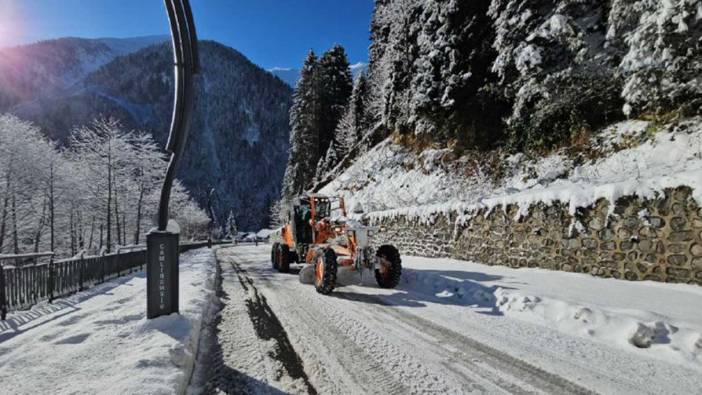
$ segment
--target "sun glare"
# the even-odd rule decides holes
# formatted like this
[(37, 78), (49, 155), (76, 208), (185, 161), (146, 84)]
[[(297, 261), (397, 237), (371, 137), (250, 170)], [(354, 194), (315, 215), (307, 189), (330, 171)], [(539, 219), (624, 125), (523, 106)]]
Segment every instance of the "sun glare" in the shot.
[(24, 33), (23, 23), (20, 23), (21, 17), (14, 2), (6, 0), (0, 0), (0, 47), (10, 46), (16, 44), (21, 40)]

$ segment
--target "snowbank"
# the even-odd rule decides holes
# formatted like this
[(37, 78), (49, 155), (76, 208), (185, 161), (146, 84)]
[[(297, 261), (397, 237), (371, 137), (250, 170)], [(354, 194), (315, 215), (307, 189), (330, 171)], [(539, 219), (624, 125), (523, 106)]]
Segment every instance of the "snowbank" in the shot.
[(693, 285), (663, 284), (652, 282), (618, 282), (614, 288), (611, 279), (602, 279), (582, 274), (544, 271), (537, 269), (513, 270), (505, 267), (490, 266), (457, 260), (403, 257), (403, 277), (398, 290), (432, 296), (437, 303), (465, 306), (479, 312), (506, 316), (548, 327), (568, 334), (586, 338), (649, 357), (687, 366), (702, 371), (702, 288)]
[(198, 346), (199, 334), (204, 316), (215, 295), (215, 258), (212, 249), (200, 249), (181, 254), (180, 273), (180, 315), (175, 314), (146, 321), (145, 279), (144, 272), (120, 278), (67, 298), (58, 300), (52, 304), (42, 303), (27, 311), (11, 313), (6, 322), (0, 322), (0, 393), (24, 394), (47, 393), (163, 394), (182, 393), (189, 380)]
[(591, 140), (589, 148), (597, 160), (583, 161), (558, 152), (542, 158), (529, 159), (520, 153), (503, 158), (503, 171), (507, 175), (495, 183), (488, 171), (462, 157), (452, 164), (446, 164), (442, 158), (448, 154), (448, 150), (429, 150), (417, 155), (387, 141), (377, 146), (321, 191), (326, 194), (343, 194), (351, 208), (359, 201), (372, 218), (404, 216), (428, 220), (434, 213), (455, 211), (466, 213), (514, 204), (519, 206), (518, 216), (525, 214), (531, 205), (542, 202), (548, 204), (558, 201), (568, 203), (572, 214), (579, 207), (588, 207), (603, 197), (613, 203), (620, 197), (634, 195), (644, 198), (652, 198), (667, 188), (687, 186), (693, 189), (693, 198), (702, 203), (702, 118), (698, 117), (662, 127), (656, 127), (645, 121), (628, 121), (615, 124), (607, 128)]

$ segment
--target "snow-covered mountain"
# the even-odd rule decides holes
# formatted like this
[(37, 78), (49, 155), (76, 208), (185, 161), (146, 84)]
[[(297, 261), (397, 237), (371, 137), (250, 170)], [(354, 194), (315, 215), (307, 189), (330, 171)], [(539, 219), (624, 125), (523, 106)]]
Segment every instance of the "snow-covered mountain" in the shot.
[[(223, 223), (231, 209), (241, 229), (257, 229), (267, 225), (268, 206), (278, 196), (287, 155), (289, 134), (288, 113), (292, 91), (288, 86), (257, 66), (233, 49), (211, 41), (200, 41), (202, 71), (196, 82), (196, 99), (189, 140), (179, 177), (203, 207), (210, 207), (219, 223)], [(164, 42), (146, 47), (149, 43), (167, 40), (163, 37), (154, 39), (116, 40), (60, 39), (7, 50), (0, 63), (0, 112), (11, 112), (40, 126), (48, 136), (63, 144), (73, 127), (89, 123), (96, 117), (106, 116), (118, 118), (126, 127), (151, 132), (160, 144), (165, 145), (172, 112), (173, 90), (172, 52), (169, 44)], [(13, 74), (7, 75), (4, 70), (11, 70)], [(26, 64), (30, 67), (12, 67)]]
[[(300, 70), (295, 68), (273, 67), (275, 68), (268, 69), (269, 72), (277, 77), (290, 86), (294, 88), (296, 85), (300, 77)], [(358, 62), (350, 66), (351, 72), (354, 80), (362, 73), (368, 69), (368, 64), (363, 62)]]
[(296, 85), (300, 77), (300, 70), (295, 68), (274, 67), (274, 68), (267, 70), (272, 74), (277, 77), (290, 86), (294, 88)]
[(5, 111), (16, 104), (45, 95), (52, 94), (66, 89), (100, 67), (120, 56), (128, 54), (153, 44), (168, 41), (169, 36), (145, 36), (132, 38), (111, 38), (87, 39), (70, 37), (44, 41), (33, 44), (4, 48), (0, 49), (0, 112)]

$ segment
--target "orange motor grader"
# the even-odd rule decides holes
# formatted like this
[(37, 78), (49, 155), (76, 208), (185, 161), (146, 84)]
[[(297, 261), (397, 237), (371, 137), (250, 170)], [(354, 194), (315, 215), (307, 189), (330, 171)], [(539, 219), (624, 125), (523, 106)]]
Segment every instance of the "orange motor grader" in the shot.
[[(399, 283), (402, 269), (400, 254), (393, 245), (382, 245), (376, 249), (371, 244), (373, 237), (380, 229), (376, 227), (369, 227), (347, 217), (344, 201), (342, 197), (331, 197), (315, 194), (307, 194), (298, 198), (288, 212), (286, 223), (281, 231), (281, 241), (272, 244), (271, 259), (273, 268), (281, 272), (288, 272), (291, 263), (302, 263), (314, 265), (314, 286), (319, 293), (326, 294), (330, 293), (336, 285), (338, 267), (361, 272), (364, 268), (373, 271), (378, 285), (383, 288), (395, 288)], [(302, 281), (304, 268), (300, 273)]]

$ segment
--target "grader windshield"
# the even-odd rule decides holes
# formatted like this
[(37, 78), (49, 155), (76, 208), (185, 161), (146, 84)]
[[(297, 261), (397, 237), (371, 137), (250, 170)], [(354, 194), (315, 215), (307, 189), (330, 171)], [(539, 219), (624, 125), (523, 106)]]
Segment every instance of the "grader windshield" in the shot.
[(316, 219), (317, 221), (323, 218), (328, 218), (331, 214), (331, 203), (329, 198), (323, 197), (315, 197), (316, 213)]
[(314, 221), (317, 222), (324, 218), (332, 218), (345, 217), (346, 215), (345, 207), (343, 198), (336, 196), (332, 197), (316, 195), (309, 196), (314, 208)]

